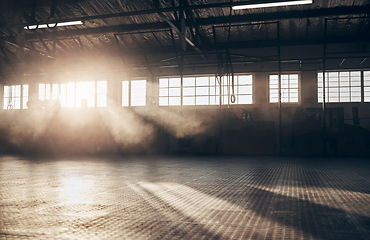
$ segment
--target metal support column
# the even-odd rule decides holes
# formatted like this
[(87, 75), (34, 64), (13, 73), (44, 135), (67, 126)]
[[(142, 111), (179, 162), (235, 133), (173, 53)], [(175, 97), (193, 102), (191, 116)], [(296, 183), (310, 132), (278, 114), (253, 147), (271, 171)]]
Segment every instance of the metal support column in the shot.
[(278, 47), (278, 99), (279, 117), (278, 138), (279, 150), (279, 155), (283, 154), (282, 153), (282, 114), (281, 95), (282, 95), (281, 90), (281, 57), (280, 30), (280, 23), (278, 20), (277, 25), (277, 29)]
[(327, 18), (325, 18), (324, 21), (324, 35), (323, 54), (323, 93), (322, 112), (323, 117), (322, 120), (322, 135), (323, 151), (323, 155), (326, 156), (326, 50), (327, 46), (326, 42), (327, 38)]
[[(222, 67), (223, 63), (222, 62), (222, 58), (221, 54), (218, 49), (217, 42), (217, 40), (215, 26), (212, 26), (213, 35), (214, 39), (214, 44), (216, 47), (216, 54), (218, 66), (217, 71), (215, 75), (215, 79), (219, 85), (219, 105), (221, 111), (222, 105), (222, 81), (220, 71)], [(216, 86), (216, 83), (215, 84)]]
[(176, 45), (174, 35), (172, 30), (171, 28), (170, 34), (171, 32), (172, 43), (175, 50), (175, 53), (178, 66), (181, 82), (181, 95), (180, 93), (181, 108), (182, 110), (183, 104), (183, 62), (184, 56), (182, 50), (179, 55), (177, 48), (178, 49)]
[(222, 102), (223, 98), (222, 93), (223, 88), (222, 87), (222, 72), (221, 74), (223, 62), (222, 59), (222, 53), (220, 53), (218, 49), (217, 42), (216, 31), (215, 26), (212, 26), (213, 35), (214, 39), (214, 44), (216, 47), (217, 67), (217, 71), (215, 74), (215, 87), (218, 83), (219, 87), (219, 129), (218, 138), (217, 145), (218, 143), (217, 149), (219, 152), (217, 153), (222, 153), (221, 151), (223, 144), (223, 121), (222, 106)]

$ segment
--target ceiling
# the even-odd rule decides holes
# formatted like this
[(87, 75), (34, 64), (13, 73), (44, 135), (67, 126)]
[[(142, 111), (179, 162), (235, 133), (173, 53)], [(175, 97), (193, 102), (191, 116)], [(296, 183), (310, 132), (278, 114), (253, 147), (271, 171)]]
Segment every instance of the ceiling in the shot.
[[(242, 1), (200, 0), (59, 0), (30, 0), (26, 1), (2, 0), (0, 4), (0, 63), (2, 67), (15, 65), (20, 62), (37, 60), (52, 61), (67, 55), (71, 56), (98, 52), (122, 57), (127, 62), (154, 66), (179, 64), (181, 62), (190, 62), (204, 64), (215, 60), (217, 53), (227, 51), (233, 56), (244, 55), (244, 60), (252, 61), (257, 58), (248, 54), (250, 49), (284, 46), (309, 45), (328, 43), (355, 43), (367, 46), (370, 39), (370, 26), (369, 22), (370, 2), (366, 0), (314, 0), (313, 4), (307, 5), (244, 10), (231, 10), (231, 5), (240, 5)], [(83, 21), (82, 25), (59, 27), (31, 30), (23, 29), (28, 25), (72, 21)]]

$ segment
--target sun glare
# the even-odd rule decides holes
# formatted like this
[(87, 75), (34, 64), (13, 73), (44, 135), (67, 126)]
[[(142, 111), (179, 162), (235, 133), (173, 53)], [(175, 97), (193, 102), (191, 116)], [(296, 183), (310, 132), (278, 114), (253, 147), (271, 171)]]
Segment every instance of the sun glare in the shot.
[(71, 177), (69, 177), (62, 179), (62, 181), (63, 186), (60, 190), (60, 196), (63, 200), (64, 201), (69, 203), (70, 204), (77, 204), (85, 201), (87, 197), (91, 190), (92, 186), (91, 182), (81, 177), (75, 176)]
[(95, 86), (94, 82), (90, 81), (92, 82), (77, 82), (76, 85), (76, 107), (94, 107), (95, 105)]
[(44, 101), (55, 100), (59, 100), (62, 107), (72, 108), (97, 107), (107, 107), (107, 81), (86, 81), (84, 82), (75, 82), (48, 84), (39, 84), (39, 100)]

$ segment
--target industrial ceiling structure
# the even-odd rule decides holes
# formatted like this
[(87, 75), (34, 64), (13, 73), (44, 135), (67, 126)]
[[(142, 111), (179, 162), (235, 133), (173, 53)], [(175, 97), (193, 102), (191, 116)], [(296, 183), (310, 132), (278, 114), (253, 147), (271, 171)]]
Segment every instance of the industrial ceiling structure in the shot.
[[(370, 52), (362, 50), (368, 48), (370, 36), (370, 26), (369, 22), (370, 2), (363, 0), (330, 0), (326, 1), (314, 0), (311, 4), (284, 6), (268, 8), (235, 9), (239, 6), (267, 1), (173, 0), (138, 0), (134, 1), (114, 0), (46, 0), (12, 1), (1, 1), (0, 24), (0, 57), (1, 71), (7, 73), (9, 66), (13, 69), (21, 63), (57, 61), (67, 55), (74, 56), (95, 53), (121, 57), (126, 63), (136, 67), (210, 66), (219, 63), (223, 54), (230, 56), (229, 60), (235, 63), (260, 63), (278, 60), (275, 47), (306, 46), (332, 44), (352, 44), (363, 47), (361, 51), (354, 49), (340, 53), (340, 57), (334, 56), (337, 65), (342, 64), (347, 58), (356, 58), (358, 67), (365, 63)], [(282, 61), (295, 61), (301, 65), (309, 61), (321, 64), (322, 56), (311, 59), (309, 54), (302, 54), (298, 56), (282, 58)]]

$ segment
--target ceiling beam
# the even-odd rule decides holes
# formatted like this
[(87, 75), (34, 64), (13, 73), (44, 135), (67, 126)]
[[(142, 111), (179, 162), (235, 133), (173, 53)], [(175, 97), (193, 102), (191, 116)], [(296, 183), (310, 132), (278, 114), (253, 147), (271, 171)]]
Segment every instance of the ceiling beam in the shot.
[(342, 16), (350, 16), (355, 15), (370, 14), (370, 4), (364, 6), (344, 7), (339, 7), (320, 9), (312, 9), (289, 11), (269, 12), (265, 12), (262, 14), (257, 14), (235, 15), (226, 18), (224, 17), (212, 17), (197, 19), (198, 25), (206, 25), (225, 24), (227, 20), (233, 23), (258, 22), (269, 21), (285, 20), (290, 19), (298, 19), (327, 17), (328, 18)]
[[(259, 40), (255, 41), (244, 41), (236, 42), (238, 41), (219, 43), (215, 45), (208, 46), (207, 50), (222, 49), (240, 49), (270, 47), (277, 47), (279, 43), (277, 40)], [(362, 34), (358, 34), (356, 35), (351, 35), (331, 36), (326, 38), (326, 43), (331, 44), (343, 43), (358, 42), (364, 42), (365, 40)], [(280, 41), (280, 46), (288, 46), (309, 45), (321, 45), (325, 42), (323, 38), (318, 38), (308, 39), (306, 38), (304, 39), (284, 40)]]
[[(370, 4), (363, 7), (344, 7), (321, 9), (317, 9), (293, 11), (283, 11), (259, 14), (237, 15), (222, 17), (218, 17), (198, 18), (194, 19), (198, 26), (215, 25), (219, 24), (240, 23), (256, 22), (303, 18), (310, 18), (342, 16), (346, 16), (362, 14), (370, 14)], [(39, 30), (30, 30), (25, 33), (25, 39), (36, 39), (41, 38), (64, 37), (77, 36), (95, 34), (99, 34), (119, 32), (132, 32), (146, 30), (157, 30), (173, 28), (179, 30), (177, 26), (181, 26), (179, 21), (172, 21), (166, 20), (166, 21), (138, 24), (131, 24), (111, 26), (65, 30), (61, 31), (57, 30), (40, 32)], [(9, 37), (5, 37), (1, 36), (0, 40), (9, 40)]]
[[(264, 21), (285, 19), (292, 18), (299, 18), (322, 17), (338, 16), (345, 15), (366, 14), (370, 14), (370, 4), (362, 6), (353, 6), (326, 8), (310, 9), (287, 11), (272, 12), (260, 14), (233, 15), (233, 21)], [(230, 2), (224, 3), (197, 5), (187, 5), (182, 8), (178, 7), (164, 8), (134, 11), (91, 16), (77, 17), (63, 18), (59, 19), (60, 22), (79, 21), (87, 21), (96, 19), (100, 19), (122, 17), (130, 17), (135, 16), (155, 14), (185, 10), (205, 9), (212, 8), (230, 7)], [(207, 19), (211, 22), (217, 23), (224, 22), (221, 17), (213, 17), (213, 18), (206, 18), (200, 19), (204, 24), (213, 24), (206, 22)], [(28, 23), (31, 24), (46, 24), (52, 22), (52, 19), (48, 22)], [(6, 26), (3, 23), (0, 27)], [(10, 27), (14, 25), (6, 25)], [(232, 4), (239, 4), (239, 2)]]
[(25, 33), (25, 39), (27, 40), (43, 38), (44, 39), (50, 39), (56, 37), (67, 37), (78, 36), (98, 34), (115, 33), (123, 33), (136, 32), (148, 30), (166, 30), (171, 28), (167, 22), (157, 22), (155, 23), (133, 24), (121, 25), (101, 27), (92, 28), (78, 29), (60, 31), (40, 32)]
[[(29, 9), (33, 7), (33, 5), (34, 3), (37, 7), (50, 6), (50, 0), (35, 0), (34, 2), (32, 1), (26, 1), (16, 0), (18, 1), (10, 0), (1, 0), (0, 3), (0, 8), (6, 10), (10, 10)], [(83, 2), (88, 1), (90, 0), (58, 0), (58, 5), (68, 4), (72, 4), (78, 2)]]
[[(234, 49), (264, 48), (277, 47), (278, 45), (278, 40), (258, 40), (256, 41), (225, 42), (223, 43), (213, 44), (204, 46), (202, 49), (207, 54), (211, 53), (217, 50)], [(153, 55), (166, 53), (175, 54), (177, 50), (177, 46), (173, 45), (172, 46), (154, 47), (128, 48), (120, 47), (120, 51), (113, 50), (110, 54), (115, 55), (122, 55), (122, 51), (127, 56), (148, 53), (153, 54)], [(321, 45), (325, 42), (323, 38), (317, 38), (311, 39), (303, 38), (305, 39), (287, 40), (282, 40), (280, 43), (281, 46), (296, 46), (317, 45)], [(353, 42), (363, 42), (364, 40), (362, 35), (351, 35), (349, 36), (342, 35), (338, 36), (327, 37), (326, 44), (350, 43)], [(197, 51), (188, 51), (183, 54), (191, 54), (200, 55)], [(369, 56), (370, 52), (360, 52)], [(343, 56), (337, 58), (343, 57)]]
[[(181, 23), (179, 24), (175, 24), (171, 21), (167, 19), (167, 16), (162, 13), (158, 13), (159, 17), (167, 23), (178, 35), (184, 37), (184, 40), (193, 48), (198, 52), (201, 54), (202, 54), (200, 50), (196, 44), (187, 37), (185, 35), (185, 30), (182, 26)], [(150, 0), (145, 0), (153, 9), (160, 10), (154, 6), (151, 2)], [(183, 6), (181, 4), (180, 8), (180, 11), (183, 11)], [(180, 21), (183, 19), (180, 17), (179, 21), (180, 19)]]

